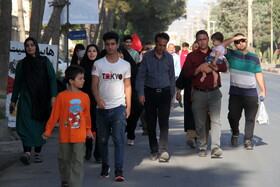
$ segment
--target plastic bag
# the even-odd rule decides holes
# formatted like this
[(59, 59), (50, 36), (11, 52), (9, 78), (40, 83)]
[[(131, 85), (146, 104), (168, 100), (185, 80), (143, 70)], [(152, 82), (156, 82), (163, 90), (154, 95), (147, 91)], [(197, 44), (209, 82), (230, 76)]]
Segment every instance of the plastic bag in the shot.
[(263, 101), (260, 102), (260, 103), (258, 115), (257, 120), (258, 124), (263, 125), (269, 125), (269, 119), (268, 114), (267, 112)]

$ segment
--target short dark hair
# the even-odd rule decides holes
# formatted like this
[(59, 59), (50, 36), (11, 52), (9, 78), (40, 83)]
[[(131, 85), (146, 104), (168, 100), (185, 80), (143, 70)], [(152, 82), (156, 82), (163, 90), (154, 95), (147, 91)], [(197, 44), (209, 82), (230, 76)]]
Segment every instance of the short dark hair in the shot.
[(129, 35), (125, 35), (123, 39), (123, 42), (126, 42), (124, 41), (131, 39), (129, 40), (133, 41), (132, 37)]
[(168, 34), (163, 32), (156, 34), (155, 37), (155, 43), (157, 43), (157, 39), (160, 38), (167, 40), (167, 42), (168, 42), (170, 38)]
[(182, 45), (182, 47), (189, 47), (189, 44), (187, 42), (183, 42)]
[(67, 68), (65, 71), (65, 75), (64, 82), (68, 83), (69, 84), (71, 83), (68, 81), (72, 80), (76, 80), (74, 79), (76, 78), (78, 74), (84, 74), (85, 72), (85, 70), (81, 67), (77, 65), (72, 65), (68, 67)]
[(209, 37), (207, 32), (204, 30), (199, 30), (196, 34), (196, 40), (198, 36), (199, 35), (203, 34), (206, 35), (208, 37)]
[(223, 42), (224, 38), (223, 34), (221, 32), (218, 32), (214, 33), (211, 37), (212, 41), (213, 39), (217, 40), (221, 42)]
[(104, 43), (106, 40), (115, 39), (115, 40), (118, 45), (119, 41), (119, 36), (115, 31), (111, 31), (106, 33), (103, 35), (103, 39)]
[(235, 37), (240, 35), (244, 37), (246, 36), (242, 33), (237, 33), (233, 36)]
[(178, 53), (181, 49), (181, 47), (177, 45), (175, 47), (175, 52)]

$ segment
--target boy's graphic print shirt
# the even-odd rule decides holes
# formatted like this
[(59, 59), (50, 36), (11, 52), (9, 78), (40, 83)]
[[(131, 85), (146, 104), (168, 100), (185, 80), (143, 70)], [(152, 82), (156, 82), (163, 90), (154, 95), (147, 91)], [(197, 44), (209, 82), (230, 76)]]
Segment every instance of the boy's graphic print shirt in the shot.
[(86, 138), (86, 133), (91, 131), (90, 107), (90, 102), (89, 98), (87, 94), (81, 91), (77, 93), (70, 92), (66, 90), (60, 93), (57, 97), (54, 105), (52, 111), (52, 113), (47, 123), (45, 133), (50, 136), (52, 130), (56, 123), (59, 122), (60, 132), (60, 143), (72, 143), (85, 142)]

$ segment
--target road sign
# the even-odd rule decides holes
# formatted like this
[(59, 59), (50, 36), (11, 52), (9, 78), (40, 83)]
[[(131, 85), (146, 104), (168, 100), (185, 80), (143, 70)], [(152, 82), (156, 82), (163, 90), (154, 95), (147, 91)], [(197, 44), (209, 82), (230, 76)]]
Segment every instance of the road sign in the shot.
[(86, 31), (72, 31), (68, 33), (67, 36), (69, 39), (74, 40), (86, 40)]

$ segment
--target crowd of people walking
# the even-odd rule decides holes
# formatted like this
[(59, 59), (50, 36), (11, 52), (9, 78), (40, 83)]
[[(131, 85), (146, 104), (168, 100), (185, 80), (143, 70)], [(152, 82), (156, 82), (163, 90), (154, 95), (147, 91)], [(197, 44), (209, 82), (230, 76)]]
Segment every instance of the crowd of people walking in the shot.
[[(184, 114), (184, 129), (186, 133), (186, 143), (191, 148), (197, 148), (199, 157), (207, 157), (207, 147), (210, 142), (211, 158), (220, 158), (223, 153), (220, 142), (221, 132), (221, 125), (220, 118), (222, 94), (220, 90), (221, 84), (220, 72), (230, 72), (229, 109), (228, 118), (232, 134), (231, 143), (233, 147), (238, 147), (239, 129), (239, 122), (243, 109), (245, 113), (245, 125), (244, 148), (251, 151), (254, 146), (252, 140), (258, 106), (258, 97), (266, 98), (266, 88), (259, 59), (257, 55), (247, 50), (247, 38), (241, 33), (237, 33), (234, 37), (224, 40), (223, 34), (218, 32), (209, 37), (207, 31), (201, 30), (196, 33), (196, 39), (190, 51), (188, 42), (182, 43), (182, 49), (177, 52), (175, 43), (169, 42), (169, 35), (163, 32), (155, 34), (153, 50), (149, 41), (142, 52), (132, 49), (133, 38), (129, 35), (123, 36), (123, 45), (119, 44), (120, 39), (118, 34), (112, 31), (104, 34), (103, 39), (106, 48), (100, 51), (97, 45), (91, 44), (85, 48), (82, 44), (76, 45), (70, 67), (66, 68), (64, 81), (67, 85), (67, 89), (57, 94), (57, 87), (54, 69), (47, 57), (40, 56), (38, 44), (34, 38), (28, 37), (24, 43), (26, 57), (18, 63), (9, 112), (13, 112), (17, 103), (17, 119), (16, 124), (17, 132), (21, 138), (24, 152), (20, 158), (21, 162), (26, 165), (30, 165), (31, 148), (34, 147), (34, 155), (36, 164), (43, 162), (41, 155), (42, 146), (51, 135), (52, 130), (58, 122), (60, 131), (58, 160), (61, 182), (61, 186), (81, 187), (83, 183), (83, 170), (84, 160), (90, 160), (92, 155), (97, 163), (101, 163), (100, 177), (109, 178), (110, 168), (108, 145), (110, 135), (114, 144), (114, 165), (115, 181), (124, 181), (123, 168), (125, 164), (125, 145), (132, 146), (137, 146), (135, 131), (138, 121), (142, 121), (143, 129), (143, 135), (148, 135), (151, 161), (168, 162), (171, 156), (168, 148), (169, 116), (174, 106), (175, 98), (180, 104), (183, 100)], [(231, 49), (227, 47), (233, 42), (236, 49)], [(209, 47), (210, 38), (213, 43), (213, 48)], [(157, 136), (157, 123), (159, 127), (159, 140)], [(257, 94), (257, 84), (262, 92)], [(207, 139), (211, 135), (211, 142)]]

